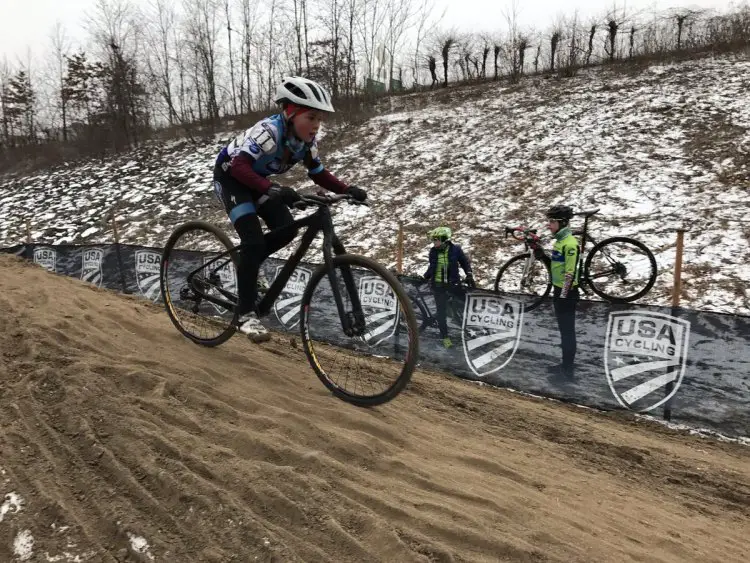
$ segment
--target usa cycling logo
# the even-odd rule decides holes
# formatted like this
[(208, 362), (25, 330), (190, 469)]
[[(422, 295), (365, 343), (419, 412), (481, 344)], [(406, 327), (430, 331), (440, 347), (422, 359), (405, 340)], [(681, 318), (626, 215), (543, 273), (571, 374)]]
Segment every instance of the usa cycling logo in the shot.
[[(304, 291), (312, 275), (312, 271), (298, 266), (292, 273), (289, 279), (285, 285), (279, 297), (274, 304), (274, 312), (279, 322), (286, 330), (290, 330), (297, 326), (300, 321), (300, 305)], [(278, 266), (275, 273), (277, 278), (283, 266)]]
[(366, 323), (367, 332), (363, 336), (364, 342), (371, 346), (376, 346), (392, 337), (398, 325), (400, 313), (400, 308), (395, 293), (388, 283), (378, 277), (369, 276), (361, 278), (359, 286), (359, 297)]
[(519, 345), (523, 322), (523, 307), (521, 301), (484, 294), (467, 294), (465, 303), (462, 332), (463, 348), (467, 364), (477, 376), (484, 377), (501, 369), (510, 362)]
[(135, 271), (137, 284), (142, 295), (155, 303), (161, 296), (160, 280), (160, 276), (161, 254), (152, 251), (144, 250), (139, 250), (135, 252)]
[(50, 272), (55, 273), (56, 271), (56, 262), (57, 254), (55, 250), (47, 247), (34, 248), (33, 262), (41, 266)]
[[(226, 255), (214, 261), (217, 255), (213, 256), (204, 256), (203, 263), (205, 267), (203, 271), (210, 284), (216, 283), (217, 286), (229, 292), (237, 294), (237, 279), (235, 267), (230, 258)], [(226, 313), (228, 309), (209, 301), (207, 302), (220, 314)], [(224, 295), (213, 289), (217, 298), (226, 299)], [(214, 278), (214, 273), (218, 278)]]
[(95, 248), (93, 249), (87, 249), (82, 252), (82, 257), (81, 280), (92, 284), (97, 287), (101, 287), (103, 279), (102, 263), (104, 254), (102, 249)]
[[(607, 330), (604, 360), (606, 376), (613, 395), (623, 407), (640, 412), (652, 410), (669, 400), (677, 391), (685, 375), (690, 328), (690, 322), (666, 314), (648, 311), (610, 312)], [(671, 391), (665, 395), (667, 384), (673, 384)]]

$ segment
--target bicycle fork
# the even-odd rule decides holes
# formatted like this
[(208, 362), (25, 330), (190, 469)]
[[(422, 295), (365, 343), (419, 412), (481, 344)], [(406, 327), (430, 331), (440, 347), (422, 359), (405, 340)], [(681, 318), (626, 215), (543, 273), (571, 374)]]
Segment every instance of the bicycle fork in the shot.
[(365, 335), (366, 320), (359, 297), (359, 293), (356, 286), (351, 268), (347, 265), (341, 265), (341, 271), (345, 288), (349, 296), (352, 307), (352, 311), (347, 311), (344, 302), (339, 286), (336, 271), (333, 262), (332, 250), (338, 255), (345, 254), (345, 249), (337, 237), (331, 237), (327, 232), (324, 236), (323, 254), (327, 270), (327, 274), (344, 334), (350, 337)]
[(533, 263), (537, 260), (533, 252), (530, 252), (528, 257), (525, 262), (521, 278), (519, 290), (522, 291), (529, 281), (529, 277), (532, 270)]

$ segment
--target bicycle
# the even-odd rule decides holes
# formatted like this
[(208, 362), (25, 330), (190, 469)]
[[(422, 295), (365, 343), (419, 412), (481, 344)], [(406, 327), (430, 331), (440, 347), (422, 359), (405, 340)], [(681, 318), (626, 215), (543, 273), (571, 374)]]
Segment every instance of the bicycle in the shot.
[[(315, 212), (293, 222), (294, 227), (307, 227), (295, 252), (286, 262), (257, 303), (258, 316), (268, 315), (318, 233), (323, 232), (322, 250), (324, 261), (307, 280), (300, 304), (300, 325), (303, 348), (310, 365), (320, 380), (336, 397), (358, 406), (374, 406), (393, 400), (409, 383), (419, 357), (419, 335), (415, 314), (405, 290), (391, 272), (372, 259), (347, 253), (334, 231), (330, 206), (341, 201), (363, 205), (346, 194), (305, 195), (294, 207), (298, 209), (317, 208)], [(162, 293), (168, 315), (177, 329), (195, 343), (206, 346), (219, 346), (234, 334), (237, 324), (236, 266), (242, 245), (234, 246), (224, 232), (214, 225), (201, 221), (191, 221), (178, 226), (168, 240), (163, 253), (160, 272)], [(195, 249), (182, 250), (177, 243), (196, 233), (202, 246), (218, 241), (220, 249), (207, 259), (203, 252), (201, 265), (194, 268)], [(336, 368), (337, 347), (321, 345), (334, 339), (342, 340), (352, 351), (343, 363), (345, 373), (337, 379), (331, 371)], [(187, 322), (197, 317), (208, 329), (215, 328), (217, 334), (196, 333)], [(177, 268), (174, 264), (181, 257), (192, 259), (189, 268)], [(382, 353), (390, 345), (389, 340), (395, 340), (390, 358)], [(366, 376), (356, 380), (354, 370), (361, 367)], [(177, 281), (176, 293), (169, 287), (172, 280)], [(405, 334), (405, 349), (401, 342), (401, 334)], [(333, 359), (332, 367), (322, 365)], [(354, 379), (353, 390), (347, 386)], [(343, 339), (336, 330), (343, 332)]]
[[(415, 292), (413, 303), (416, 307), (415, 312), (419, 326), (419, 332), (422, 333), (428, 328), (433, 328), (438, 329), (438, 321), (436, 316), (432, 312), (426, 297), (433, 297), (432, 292), (426, 292), (422, 291), (422, 287), (426, 283), (414, 284)], [(453, 321), (459, 328), (463, 322), (464, 306), (463, 300), (468, 286), (463, 283), (456, 286), (448, 286), (447, 289), (449, 296), (447, 303), (447, 318)], [(460, 307), (455, 304), (460, 295), (461, 300)]]
[[(611, 302), (632, 302), (646, 295), (654, 285), (657, 275), (657, 265), (653, 253), (640, 241), (624, 236), (612, 237), (598, 242), (588, 233), (588, 220), (598, 213), (600, 209), (595, 209), (574, 214), (585, 218), (583, 228), (574, 230), (573, 234), (581, 237), (578, 267), (583, 262), (579, 286), (585, 293), (588, 286), (597, 296)], [(525, 310), (534, 310), (549, 294), (552, 287), (550, 266), (551, 258), (542, 246), (542, 240), (535, 229), (520, 227), (505, 227), (504, 235), (524, 242), (526, 252), (515, 256), (502, 265), (496, 276), (495, 291), (501, 291), (526, 294)], [(626, 266), (623, 262), (629, 251), (640, 259), (635, 268)], [(627, 292), (628, 285), (638, 281), (634, 276), (642, 273), (642, 283), (631, 292)], [(583, 260), (583, 250), (589, 240), (594, 245)], [(605, 286), (607, 280), (612, 280), (613, 286)], [(648, 272), (644, 272), (643, 266), (648, 266)]]

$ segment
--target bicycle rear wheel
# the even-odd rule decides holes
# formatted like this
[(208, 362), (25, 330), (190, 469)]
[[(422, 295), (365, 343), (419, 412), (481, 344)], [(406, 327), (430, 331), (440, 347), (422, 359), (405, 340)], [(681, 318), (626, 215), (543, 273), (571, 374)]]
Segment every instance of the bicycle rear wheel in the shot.
[[(160, 282), (166, 310), (175, 327), (185, 336), (197, 344), (210, 347), (220, 345), (234, 335), (237, 318), (233, 307), (236, 302), (237, 283), (236, 266), (236, 252), (220, 255), (232, 249), (233, 245), (225, 233), (215, 226), (201, 221), (192, 221), (180, 225), (171, 235), (164, 249), (161, 263)], [(222, 302), (223, 306), (207, 299), (206, 294)]]
[[(419, 354), (419, 329), (411, 302), (401, 284), (387, 269), (371, 259), (354, 255), (344, 254), (333, 258), (334, 279), (344, 305), (343, 313), (353, 324), (354, 329), (351, 334), (345, 334), (339, 312), (334, 299), (331, 278), (325, 264), (314, 272), (304, 292), (301, 307), (301, 331), (303, 346), (311, 366), (322, 383), (338, 398), (358, 406), (375, 406), (392, 400), (406, 387), (416, 366)], [(362, 304), (359, 315), (354, 304), (358, 300)], [(354, 282), (348, 289), (347, 279)]]
[(594, 292), (602, 298), (614, 302), (632, 302), (646, 295), (654, 285), (657, 277), (657, 265), (654, 255), (642, 242), (626, 237), (613, 237), (602, 241), (595, 245), (586, 258), (584, 266), (584, 273), (586, 281)]
[(549, 265), (540, 259), (534, 259), (528, 264), (529, 252), (512, 257), (501, 267), (496, 277), (495, 286), (495, 291), (519, 295), (524, 306), (524, 310), (529, 311), (537, 308), (550, 293), (552, 286)]

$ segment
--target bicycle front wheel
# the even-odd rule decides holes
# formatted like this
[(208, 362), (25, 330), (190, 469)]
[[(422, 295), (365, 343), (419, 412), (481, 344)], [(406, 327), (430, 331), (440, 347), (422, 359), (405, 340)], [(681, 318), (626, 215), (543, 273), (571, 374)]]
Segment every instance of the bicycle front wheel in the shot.
[[(393, 274), (376, 262), (366, 257), (344, 254), (334, 257), (332, 273), (323, 265), (314, 272), (304, 292), (301, 307), (301, 332), (303, 347), (311, 366), (322, 383), (338, 398), (358, 406), (375, 406), (392, 400), (404, 389), (410, 380), (419, 357), (419, 329), (412, 305), (403, 287)], [(334, 297), (334, 287), (341, 297), (344, 309), (339, 312)], [(351, 329), (344, 332), (345, 321)]]
[(648, 293), (656, 282), (657, 274), (657, 266), (655, 258), (651, 251), (641, 242), (627, 237), (613, 237), (602, 241), (595, 245), (587, 256), (584, 266), (584, 274), (587, 282), (597, 296), (612, 302), (632, 302), (642, 297)]
[(526, 312), (538, 307), (549, 294), (552, 286), (549, 265), (542, 260), (532, 257), (529, 252), (511, 258), (500, 268), (495, 281), (495, 291), (513, 294), (518, 294)]

